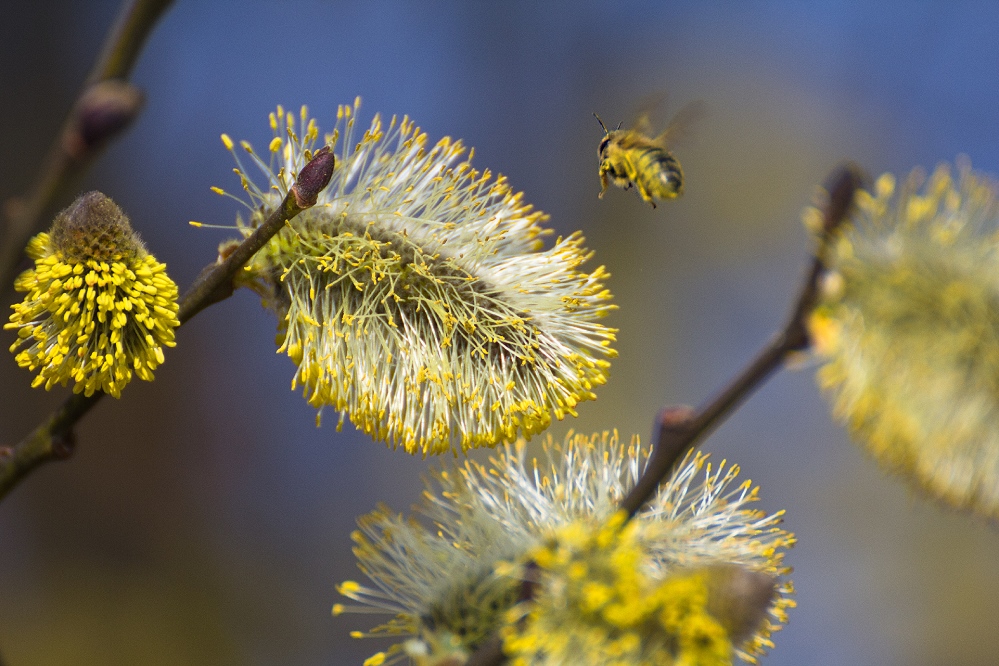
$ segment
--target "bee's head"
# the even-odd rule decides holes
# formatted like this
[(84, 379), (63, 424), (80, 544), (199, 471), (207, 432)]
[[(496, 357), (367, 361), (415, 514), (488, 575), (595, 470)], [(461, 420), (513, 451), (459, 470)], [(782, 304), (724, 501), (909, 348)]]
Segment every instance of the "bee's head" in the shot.
[(606, 135), (601, 141), (598, 147), (598, 156), (602, 158), (605, 156), (605, 152), (610, 139), (608, 135)]
[(608, 130), (600, 118), (594, 112), (594, 116), (604, 131), (604, 136), (598, 147), (598, 155), (602, 160), (605, 156), (605, 152), (608, 145), (612, 138), (612, 135), (622, 128), (620, 122), (618, 126), (613, 132)]

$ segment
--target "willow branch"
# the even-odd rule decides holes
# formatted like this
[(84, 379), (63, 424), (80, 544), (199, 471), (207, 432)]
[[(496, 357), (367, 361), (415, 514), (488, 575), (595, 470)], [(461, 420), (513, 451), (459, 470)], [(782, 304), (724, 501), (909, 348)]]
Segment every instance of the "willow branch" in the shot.
[(786, 324), (742, 371), (737, 375), (716, 395), (695, 411), (688, 408), (669, 408), (660, 415), (656, 440), (648, 466), (636, 485), (620, 505), (631, 517), (651, 498), (678, 461), (709, 434), (758, 388), (781, 367), (790, 354), (806, 349), (810, 344), (806, 321), (817, 300), (826, 257), (834, 235), (850, 212), (856, 190), (861, 186), (862, 176), (857, 166), (847, 165), (835, 172), (828, 181), (828, 197), (823, 208), (823, 225), (816, 249), (803, 285)]
[[(651, 498), (678, 460), (704, 438), (757, 388), (780, 367), (790, 353), (806, 349), (810, 344), (806, 321), (816, 302), (829, 245), (837, 230), (850, 212), (855, 191), (861, 186), (862, 176), (854, 165), (847, 165), (836, 171), (829, 180), (828, 197), (823, 210), (824, 221), (819, 241), (804, 283), (786, 325), (761, 351), (754, 360), (717, 395), (696, 411), (688, 407), (669, 407), (660, 414), (658, 435), (648, 466), (636, 485), (620, 506), (632, 516)], [(499, 636), (491, 636), (470, 657), (466, 664), (478, 666), (500, 666), (506, 662)]]
[[(319, 192), (329, 184), (334, 166), (334, 157), (329, 148), (324, 146), (300, 172), (294, 185), (281, 203), (253, 233), (237, 246), (222, 260), (207, 266), (179, 302), (178, 318), (181, 325), (205, 308), (226, 298), (233, 293), (233, 279), (245, 263), (293, 218), (302, 211), (316, 204)], [(0, 501), (30, 473), (46, 462), (68, 458), (73, 452), (75, 442), (74, 425), (101, 400), (104, 394), (97, 392), (89, 396), (74, 394), (28, 436), (12, 447), (0, 447)]]
[(143, 45), (157, 22), (173, 0), (126, 0), (114, 25), (109, 32), (101, 51), (43, 164), (42, 168), (29, 194), (22, 199), (13, 199), (5, 203), (6, 222), (0, 243), (0, 287), (5, 290), (12, 283), (24, 248), (29, 238), (40, 230), (46, 211), (50, 210), (88, 168), (104, 147), (137, 117), (142, 105), (142, 95), (137, 89), (124, 82), (135, 64)]
[(140, 52), (157, 21), (173, 2), (173, 0), (128, 0), (123, 6), (98, 59), (86, 82), (91, 84), (101, 80), (127, 77), (133, 68)]

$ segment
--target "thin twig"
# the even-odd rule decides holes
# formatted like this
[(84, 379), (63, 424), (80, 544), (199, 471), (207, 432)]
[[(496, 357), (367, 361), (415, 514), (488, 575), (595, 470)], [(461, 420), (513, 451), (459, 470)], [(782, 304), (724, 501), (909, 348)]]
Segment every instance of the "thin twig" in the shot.
[(209, 305), (229, 297), (233, 289), (233, 279), (242, 266), (282, 228), (286, 222), (302, 211), (316, 204), (319, 194), (330, 182), (335, 165), (335, 158), (329, 146), (325, 146), (314, 153), (310, 161), (303, 167), (282, 203), (254, 232), (235, 248), (218, 265), (207, 267), (180, 300), (178, 319), (182, 324)]
[[(658, 435), (648, 466), (636, 485), (620, 505), (631, 517), (651, 498), (678, 460), (689, 450), (704, 438), (757, 388), (780, 367), (790, 353), (806, 349), (810, 343), (806, 321), (816, 302), (829, 245), (837, 230), (850, 212), (855, 191), (861, 186), (862, 175), (855, 165), (846, 165), (834, 173), (827, 188), (828, 199), (824, 207), (824, 224), (808, 274), (787, 324), (761, 351), (755, 359), (716, 396), (696, 411), (688, 407), (667, 408), (660, 414)], [(472, 654), (467, 663), (477, 666), (501, 666), (506, 660), (499, 637), (493, 635)]]
[(807, 319), (817, 300), (828, 247), (836, 232), (850, 212), (855, 192), (861, 185), (862, 175), (855, 165), (847, 165), (835, 172), (828, 182), (828, 199), (823, 210), (824, 220), (817, 247), (804, 283), (787, 323), (758, 354), (756, 358), (723, 389), (699, 409), (680, 418), (666, 411), (660, 419), (656, 441), (648, 466), (636, 485), (622, 502), (621, 506), (631, 517), (650, 499), (678, 461), (711, 432), (782, 365), (790, 353), (806, 349), (810, 343), (807, 327)]
[[(327, 146), (315, 153), (312, 160), (301, 170), (294, 185), (281, 203), (261, 225), (223, 260), (207, 266), (179, 302), (178, 318), (182, 324), (208, 306), (226, 298), (233, 293), (233, 278), (246, 262), (291, 219), (316, 203), (318, 194), (329, 183), (334, 167), (334, 157)], [(104, 396), (101, 391), (88, 396), (73, 394), (42, 424), (23, 440), (12, 447), (0, 447), (0, 500), (31, 472), (46, 462), (68, 458), (73, 452), (75, 441), (73, 430), (75, 424)]]
[(116, 108), (117, 116), (110, 120), (106, 117), (106, 108), (94, 108), (88, 104), (100, 103), (91, 93), (102, 83), (126, 78), (134, 66), (141, 49), (158, 20), (174, 0), (126, 0), (114, 25), (105, 40), (101, 53), (84, 83), (83, 88), (52, 145), (29, 195), (23, 199), (12, 199), (5, 204), (6, 223), (0, 244), (0, 291), (8, 289), (16, 273), (23, 250), (29, 239), (43, 224), (43, 215), (57, 204), (112, 138), (120, 133), (138, 113), (142, 95), (135, 91), (136, 100), (126, 109)]
[(102, 80), (124, 78), (130, 74), (147, 39), (157, 21), (173, 2), (173, 0), (128, 0), (124, 5), (93, 69), (86, 80), (86, 84), (92, 84)]

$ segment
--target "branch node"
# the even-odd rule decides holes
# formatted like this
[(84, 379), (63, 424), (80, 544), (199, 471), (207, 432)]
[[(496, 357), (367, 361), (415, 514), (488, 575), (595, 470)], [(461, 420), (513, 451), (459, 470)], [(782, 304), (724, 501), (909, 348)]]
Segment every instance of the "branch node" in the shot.
[(848, 162), (834, 172), (826, 182), (825, 191), (828, 197), (823, 208), (823, 232), (827, 237), (836, 231), (851, 214), (855, 198), (854, 195), (857, 190), (863, 188), (867, 178), (863, 170), (856, 163)]
[(138, 88), (122, 80), (105, 80), (90, 86), (80, 98), (71, 122), (63, 136), (63, 148), (73, 160), (82, 161), (98, 150), (128, 127), (140, 112), (144, 102), (144, 95)]
[(60, 460), (65, 460), (71, 457), (75, 451), (76, 445), (75, 431), (71, 430), (64, 433), (52, 434), (51, 439), (51, 447), (53, 459)]
[(663, 408), (658, 415), (660, 438), (668, 432), (682, 430), (688, 427), (692, 421), (696, 413), (693, 407), (686, 405), (671, 405)]

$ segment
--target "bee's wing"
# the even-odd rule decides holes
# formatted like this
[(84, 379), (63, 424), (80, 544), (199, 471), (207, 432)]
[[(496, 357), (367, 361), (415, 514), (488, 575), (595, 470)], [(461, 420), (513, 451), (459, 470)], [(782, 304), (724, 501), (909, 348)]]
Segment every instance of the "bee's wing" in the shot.
[(636, 118), (632, 126), (633, 130), (643, 135), (651, 135), (652, 130), (652, 126), (650, 118), (650, 113), (647, 111), (642, 111)]
[(707, 115), (707, 106), (703, 100), (696, 100), (688, 103), (675, 114), (664, 131), (654, 138), (654, 142), (662, 146), (671, 145), (686, 134), (692, 126)]
[(641, 134), (648, 136), (652, 136), (652, 115), (665, 107), (668, 95), (664, 90), (646, 95), (639, 101), (631, 128)]

